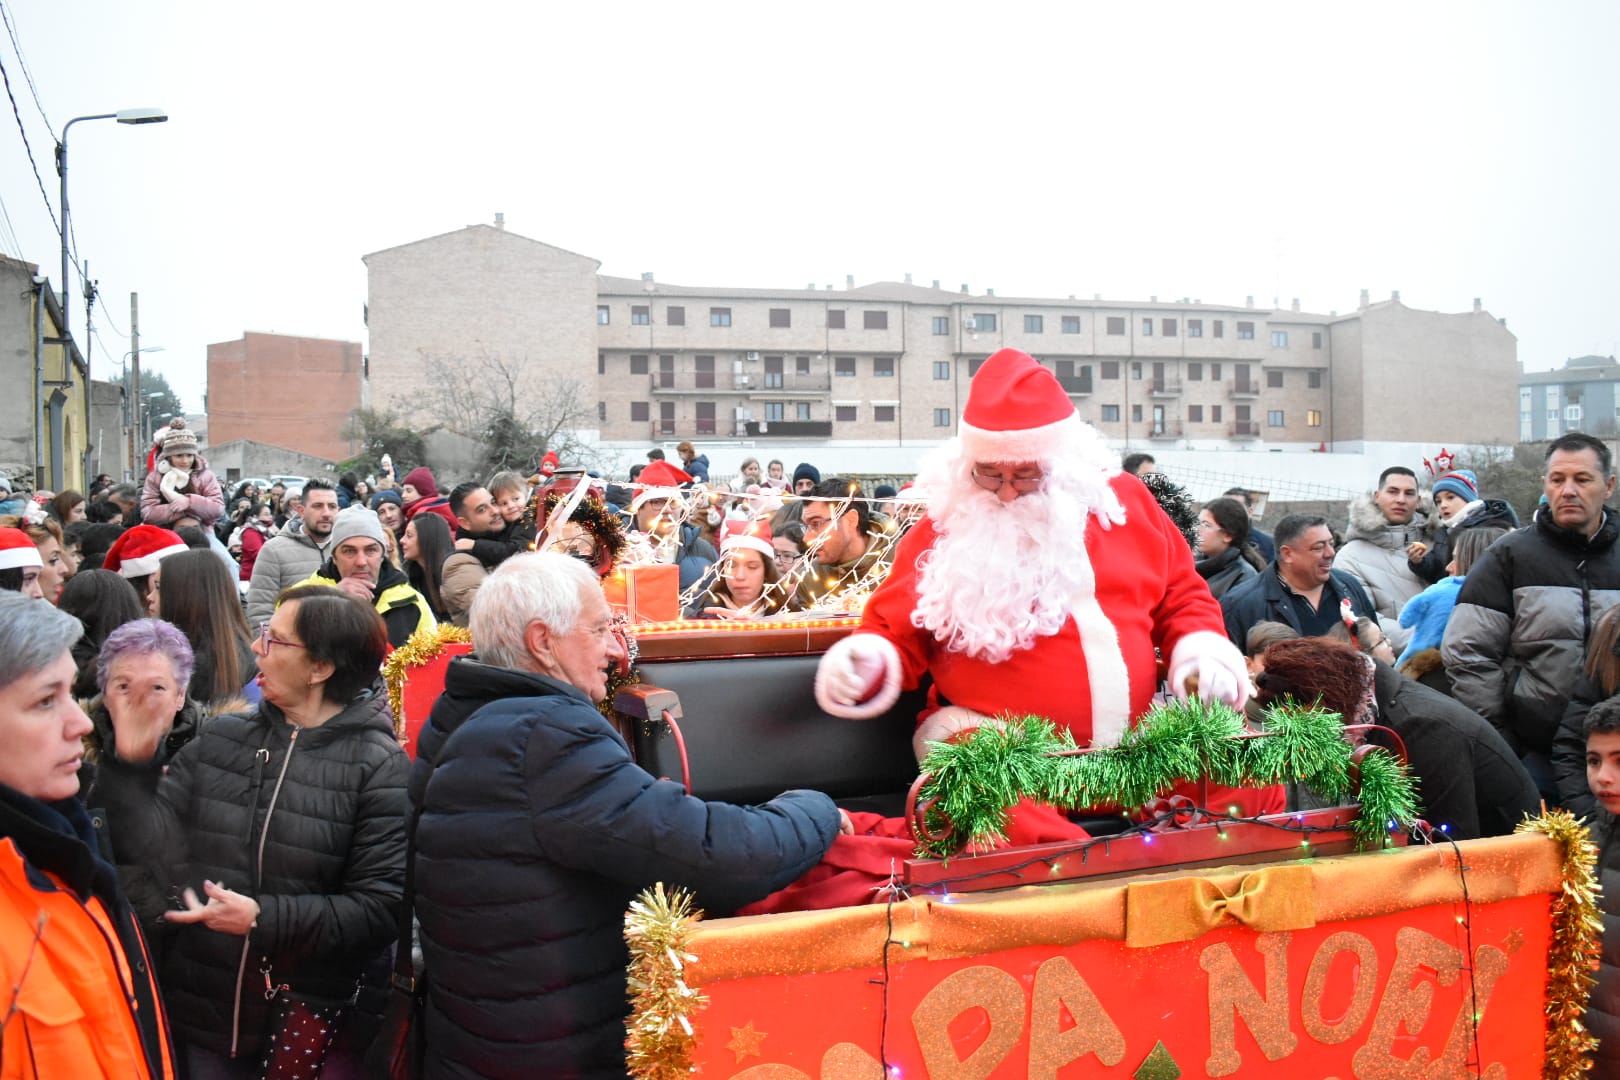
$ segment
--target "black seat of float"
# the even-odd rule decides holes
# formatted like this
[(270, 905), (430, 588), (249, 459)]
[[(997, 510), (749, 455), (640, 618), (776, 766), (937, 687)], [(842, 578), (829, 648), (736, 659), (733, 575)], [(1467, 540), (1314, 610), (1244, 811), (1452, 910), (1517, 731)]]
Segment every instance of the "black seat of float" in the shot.
[[(819, 655), (737, 657), (725, 660), (646, 660), (639, 664), (644, 682), (677, 693), (683, 713), (678, 723), (687, 748), (693, 794), (701, 798), (748, 804), (760, 803), (795, 787), (822, 791), (848, 806), (900, 814), (904, 794), (919, 770), (910, 744), (916, 717), (924, 706), (925, 690), (905, 693), (887, 714), (868, 720), (850, 720), (827, 715), (815, 703), (813, 688)], [(682, 767), (675, 740), (664, 724), (624, 721), (625, 733), (640, 764), (653, 774), (680, 780)]]

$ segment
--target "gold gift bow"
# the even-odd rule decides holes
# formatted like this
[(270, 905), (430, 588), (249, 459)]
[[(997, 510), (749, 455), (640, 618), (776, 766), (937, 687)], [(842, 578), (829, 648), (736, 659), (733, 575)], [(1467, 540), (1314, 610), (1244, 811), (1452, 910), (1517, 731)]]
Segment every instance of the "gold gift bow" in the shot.
[(1258, 931), (1269, 932), (1309, 928), (1315, 924), (1313, 875), (1308, 865), (1275, 866), (1245, 874), (1229, 894), (1217, 882), (1205, 877), (1181, 877), (1127, 884), (1125, 945), (1135, 949), (1195, 939), (1220, 926), (1242, 925)]

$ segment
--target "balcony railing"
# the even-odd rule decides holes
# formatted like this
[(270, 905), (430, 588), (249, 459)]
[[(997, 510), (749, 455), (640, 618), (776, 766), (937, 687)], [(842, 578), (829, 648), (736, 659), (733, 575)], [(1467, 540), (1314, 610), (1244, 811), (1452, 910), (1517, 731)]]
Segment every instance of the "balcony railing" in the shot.
[(1234, 398), (1257, 398), (1261, 392), (1261, 387), (1259, 381), (1252, 379), (1237, 379), (1232, 384), (1231, 393)]
[(747, 437), (781, 438), (798, 437), (831, 437), (833, 425), (830, 421), (775, 421), (761, 422), (749, 421), (744, 424)]
[(700, 393), (775, 397), (779, 395), (788, 396), (824, 395), (831, 392), (831, 376), (826, 374), (766, 373), (753, 372), (655, 371), (650, 374), (650, 388), (654, 394), (687, 394)]
[(1231, 429), (1231, 437), (1235, 439), (1255, 439), (1261, 437), (1261, 424), (1257, 421), (1235, 421)]
[(1071, 396), (1087, 396), (1093, 392), (1093, 386), (1091, 378), (1082, 376), (1058, 376), (1058, 381), (1066, 393)]
[(1182, 385), (1179, 379), (1155, 378), (1151, 380), (1150, 392), (1153, 397), (1168, 397), (1179, 396), (1182, 392)]
[(1156, 440), (1173, 440), (1180, 439), (1183, 434), (1183, 425), (1181, 420), (1167, 420), (1150, 427), (1149, 438)]

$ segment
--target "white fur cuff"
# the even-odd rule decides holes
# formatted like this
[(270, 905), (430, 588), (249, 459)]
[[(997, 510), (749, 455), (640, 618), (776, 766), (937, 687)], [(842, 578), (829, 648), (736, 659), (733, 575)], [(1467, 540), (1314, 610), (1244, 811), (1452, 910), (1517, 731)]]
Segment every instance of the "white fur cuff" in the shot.
[[(902, 666), (898, 652), (894, 645), (881, 635), (868, 632), (853, 634), (835, 643), (823, 657), (818, 666), (815, 681), (815, 698), (822, 710), (831, 715), (851, 719), (868, 719), (886, 713), (899, 698)], [(883, 667), (882, 681), (876, 693), (864, 701), (849, 700), (853, 695), (847, 685), (847, 673), (852, 671), (857, 656), (879, 659)]]

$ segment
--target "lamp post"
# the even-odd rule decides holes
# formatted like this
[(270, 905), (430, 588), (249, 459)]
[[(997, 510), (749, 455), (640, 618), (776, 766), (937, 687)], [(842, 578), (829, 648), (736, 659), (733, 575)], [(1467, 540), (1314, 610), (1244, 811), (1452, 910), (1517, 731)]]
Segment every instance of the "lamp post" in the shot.
[(163, 110), (156, 108), (132, 108), (110, 113), (86, 115), (70, 119), (62, 130), (61, 137), (56, 146), (56, 164), (60, 179), (61, 303), (63, 325), (60, 330), (63, 336), (67, 336), (69, 281), (68, 277), (70, 233), (67, 170), (67, 142), (69, 131), (73, 125), (81, 121), (113, 119), (122, 124), (146, 124), (166, 122), (169, 118)]
[(130, 478), (138, 475), (138, 455), (144, 451), (144, 439), (140, 432), (141, 425), (140, 394), (140, 354), (164, 351), (164, 346), (150, 346), (133, 349), (125, 353), (123, 359), (132, 362), (124, 374), (125, 397)]

